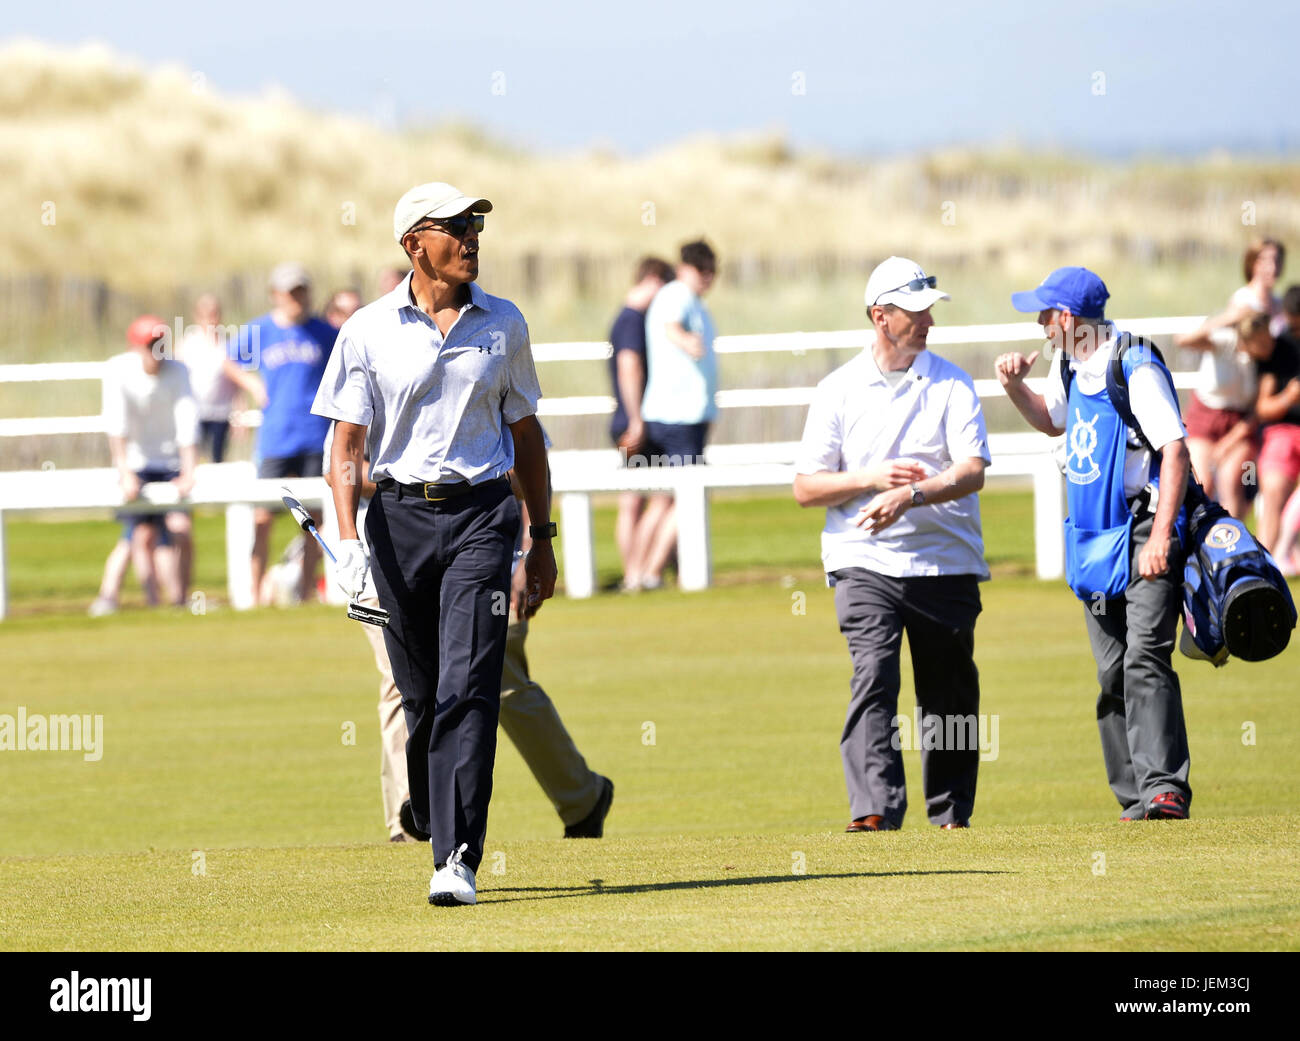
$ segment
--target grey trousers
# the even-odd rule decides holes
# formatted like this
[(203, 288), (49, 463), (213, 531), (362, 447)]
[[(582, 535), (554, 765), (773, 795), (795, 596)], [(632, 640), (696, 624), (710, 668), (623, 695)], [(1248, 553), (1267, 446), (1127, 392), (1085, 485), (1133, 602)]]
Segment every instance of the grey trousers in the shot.
[[(973, 574), (892, 579), (857, 567), (835, 571), (835, 602), (840, 628), (847, 641), (853, 665), (850, 703), (841, 740), (841, 753), (853, 820), (878, 813), (896, 827), (902, 824), (907, 805), (901, 742), (895, 721), (900, 685), (901, 638), (906, 631), (912, 658), (916, 696), (924, 729), (938, 725), (940, 734), (953, 733), (952, 721), (979, 713), (979, 675), (973, 659), (974, 628), (981, 606), (977, 579)], [(969, 821), (974, 804), (979, 757), (978, 742), (958, 741), (962, 747), (934, 747), (918, 738), (921, 751), (922, 781), (929, 821), (936, 825)]]
[[(1133, 525), (1130, 581), (1123, 597), (1084, 604), (1085, 618), (1100, 687), (1097, 703), (1097, 720), (1109, 784), (1126, 816), (1138, 812), (1158, 794), (1175, 791), (1191, 801), (1189, 751), (1178, 676), (1171, 665), (1181, 604), (1181, 567), (1173, 566), (1167, 574), (1149, 582), (1139, 576), (1138, 556), (1150, 533), (1153, 519), (1150, 514)], [(1180, 552), (1176, 537), (1171, 544), (1176, 565)]]

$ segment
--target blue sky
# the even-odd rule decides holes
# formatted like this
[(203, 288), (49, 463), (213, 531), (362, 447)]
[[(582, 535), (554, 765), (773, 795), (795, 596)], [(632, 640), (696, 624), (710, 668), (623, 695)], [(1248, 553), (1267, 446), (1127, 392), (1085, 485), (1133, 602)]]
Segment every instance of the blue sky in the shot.
[(460, 4), (411, 2), (282, 4), (233, 0), (211, 5), (102, 4), (73, 0), (7, 12), (5, 34), (64, 44), (100, 41), (142, 63), (176, 62), (203, 73), (214, 90), (251, 95), (278, 84), (311, 107), (351, 112), (385, 123), (469, 122), (524, 146), (570, 149), (601, 143), (630, 153), (652, 149), (689, 134), (781, 130), (799, 145), (852, 154), (877, 154), (941, 145), (1007, 143), (1115, 154), (1137, 151), (1202, 152), (1212, 149), (1300, 152), (1300, 121), (1294, 113), (1300, 65), (1289, 52), (1300, 37), (1300, 5), (1272, 0), (1231, 9), (1205, 0), (1071, 3), (959, 3), (942, 0), (849, 3), (754, 0), (745, 3), (669, 0), (646, 4), (489, 0)]

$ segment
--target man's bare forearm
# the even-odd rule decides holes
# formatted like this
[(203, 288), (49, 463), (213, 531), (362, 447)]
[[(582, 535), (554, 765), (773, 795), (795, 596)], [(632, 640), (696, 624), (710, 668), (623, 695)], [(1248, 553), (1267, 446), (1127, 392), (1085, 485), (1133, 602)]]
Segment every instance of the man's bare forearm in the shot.
[(1064, 433), (1062, 429), (1056, 426), (1052, 421), (1043, 396), (1032, 390), (1020, 381), (1005, 386), (1007, 396), (1030, 425), (1041, 432), (1054, 437)]
[(128, 472), (126, 461), (126, 441), (124, 437), (110, 435), (108, 439), (111, 457), (114, 467), (121, 473)]
[(356, 517), (362, 490), (366, 427), (352, 423), (337, 422), (331, 450), (330, 468), (333, 479), (331, 485), (341, 540), (358, 540)]
[(938, 474), (916, 483), (916, 487), (924, 494), (926, 504), (935, 504), (955, 500), (980, 491), (984, 487), (986, 462), (983, 458), (967, 458), (956, 462), (951, 466)]
[(700, 360), (704, 355), (703, 341), (700, 335), (687, 330), (680, 323), (670, 322), (665, 325), (665, 331), (670, 342), (687, 354), (694, 360)]
[(1180, 439), (1163, 446), (1159, 482), (1160, 491), (1156, 513), (1153, 522), (1153, 532), (1167, 538), (1172, 534), (1176, 519), (1185, 498), (1190, 470), (1190, 458), (1185, 440)]
[(823, 471), (811, 474), (798, 474), (795, 478), (793, 489), (796, 502), (803, 507), (834, 507), (872, 490), (866, 483), (864, 470), (849, 471)]
[(515, 448), (515, 476), (523, 492), (523, 498), (531, 523), (540, 526), (550, 523), (547, 452), (540, 425), (535, 416), (530, 416), (510, 425)]
[(639, 422), (641, 418), (641, 403), (645, 387), (645, 369), (641, 357), (631, 349), (619, 351), (616, 361), (617, 383), (629, 423)]

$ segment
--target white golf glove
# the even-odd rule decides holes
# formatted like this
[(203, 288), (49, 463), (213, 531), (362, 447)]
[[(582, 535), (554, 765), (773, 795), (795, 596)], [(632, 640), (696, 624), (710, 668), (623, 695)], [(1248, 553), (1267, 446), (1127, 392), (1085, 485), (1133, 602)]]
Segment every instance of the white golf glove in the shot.
[(361, 594), (364, 588), (366, 576), (369, 566), (368, 556), (365, 545), (360, 540), (343, 540), (339, 545), (335, 567), (337, 584), (350, 601), (355, 601)]

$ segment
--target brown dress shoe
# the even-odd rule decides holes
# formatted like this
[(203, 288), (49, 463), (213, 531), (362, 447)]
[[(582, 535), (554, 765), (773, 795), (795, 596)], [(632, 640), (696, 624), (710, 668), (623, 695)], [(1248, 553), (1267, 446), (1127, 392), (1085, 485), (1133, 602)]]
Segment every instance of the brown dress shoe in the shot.
[(846, 833), (853, 833), (869, 831), (880, 831), (897, 830), (881, 815), (869, 815), (861, 818), (854, 819), (846, 829)]

